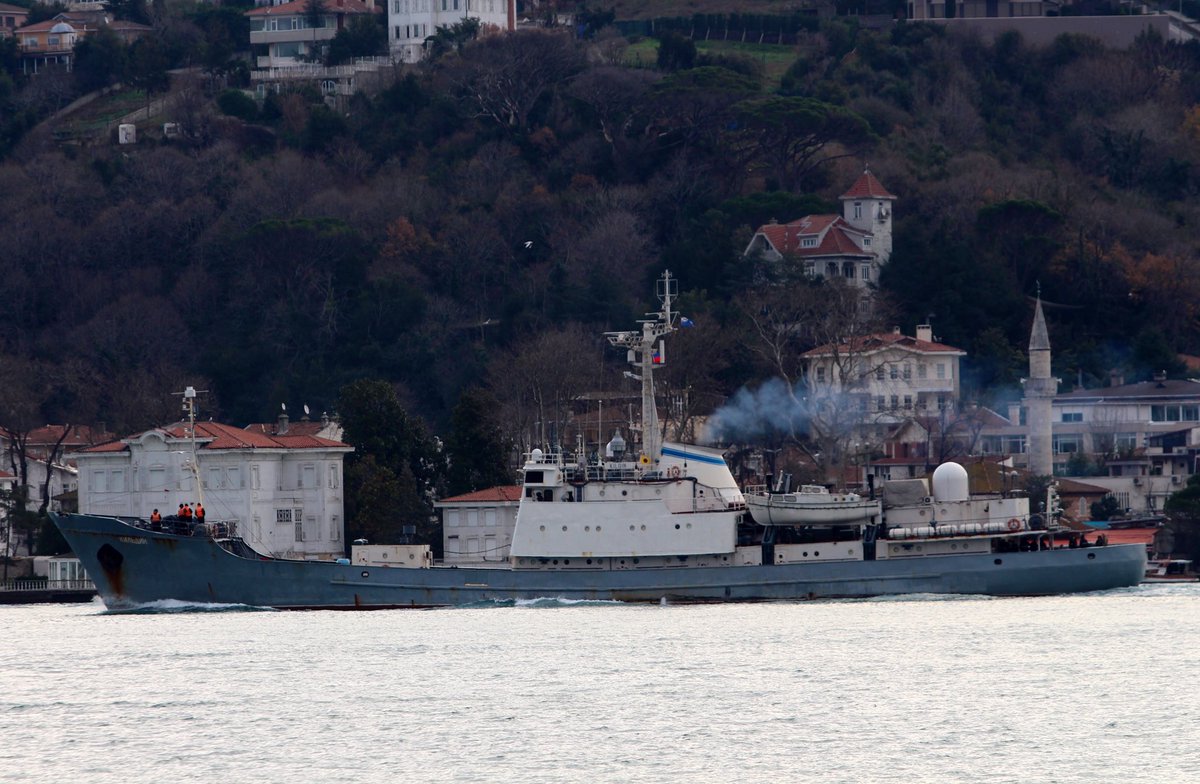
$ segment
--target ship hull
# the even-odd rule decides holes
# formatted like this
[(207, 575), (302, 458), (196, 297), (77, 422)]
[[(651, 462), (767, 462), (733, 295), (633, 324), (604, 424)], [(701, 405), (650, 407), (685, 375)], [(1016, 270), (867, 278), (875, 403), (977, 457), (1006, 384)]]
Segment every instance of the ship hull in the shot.
[(916, 593), (1015, 596), (1094, 591), (1139, 584), (1145, 572), (1144, 546), (1128, 545), (1028, 552), (754, 566), (743, 565), (605, 570), (527, 570), (503, 568), (395, 568), (237, 556), (210, 539), (142, 530), (116, 518), (86, 515), (52, 515), (95, 583), (104, 603), (111, 609), (168, 600), (196, 603), (224, 603), (290, 609), (362, 609), (449, 606), (485, 602), (546, 598), (656, 602), (762, 601), (875, 596)]

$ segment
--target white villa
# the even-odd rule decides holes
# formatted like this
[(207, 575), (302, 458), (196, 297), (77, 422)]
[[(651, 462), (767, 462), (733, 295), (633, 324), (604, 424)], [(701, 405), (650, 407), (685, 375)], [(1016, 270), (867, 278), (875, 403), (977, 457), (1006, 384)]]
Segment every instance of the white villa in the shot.
[(877, 283), (880, 270), (888, 262), (892, 249), (892, 204), (896, 199), (867, 169), (840, 198), (843, 206), (843, 214), (808, 215), (785, 224), (774, 222), (759, 227), (742, 255), (746, 258), (760, 258), (771, 262), (791, 258), (802, 262), (805, 275), (829, 278), (841, 277), (854, 286), (865, 287)]
[(81, 450), (71, 455), (79, 467), (79, 511), (88, 513), (148, 518), (156, 508), (165, 517), (175, 512), (181, 504), (203, 501), (209, 522), (222, 521), (236, 523), (239, 535), (259, 553), (316, 560), (344, 555), (343, 458), (353, 449), (347, 444), (313, 435), (284, 433), (269, 434), (212, 422), (195, 423), (195, 459), (203, 485), (198, 490), (192, 466), (193, 440), (184, 421)]
[(842, 344), (821, 346), (806, 352), (806, 386), (815, 397), (836, 397), (848, 399), (860, 422), (898, 422), (924, 413), (954, 410), (959, 398), (960, 359), (966, 355), (966, 351), (935, 341), (930, 325), (917, 325), (915, 337), (903, 335), (897, 326), (890, 332), (855, 338)]
[(510, 31), (514, 30), (516, 25), (516, 0), (387, 0), (388, 26), (388, 35), (391, 54), (398, 60), (411, 63), (421, 60), (425, 52), (425, 40), (434, 34), (439, 27), (448, 27), (469, 18), (479, 19), (482, 27)]

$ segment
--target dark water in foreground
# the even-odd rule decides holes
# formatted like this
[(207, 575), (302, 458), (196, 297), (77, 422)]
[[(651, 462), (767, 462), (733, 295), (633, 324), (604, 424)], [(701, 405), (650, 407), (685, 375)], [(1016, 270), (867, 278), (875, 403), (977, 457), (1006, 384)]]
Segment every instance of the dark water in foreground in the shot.
[(759, 605), (635, 606), (547, 602), (425, 611), (349, 612), (278, 612), (170, 605), (111, 615), (97, 605), (0, 607), (0, 782), (687, 782), (1197, 782), (1200, 774), (1200, 584), (1185, 586), (1148, 586), (1088, 595), (1032, 599), (900, 597), (891, 599)]

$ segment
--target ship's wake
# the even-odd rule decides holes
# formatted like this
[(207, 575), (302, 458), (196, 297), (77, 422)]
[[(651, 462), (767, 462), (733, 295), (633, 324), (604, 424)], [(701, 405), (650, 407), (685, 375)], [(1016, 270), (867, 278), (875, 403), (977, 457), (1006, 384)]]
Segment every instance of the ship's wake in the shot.
[(533, 608), (533, 609), (590, 606), (605, 606), (622, 605), (626, 603), (614, 600), (571, 599), (563, 597), (540, 597), (531, 599), (504, 599), (486, 600), (459, 605), (458, 608), (478, 609), (482, 608), (505, 607)]
[(133, 604), (105, 609), (99, 614), (114, 615), (162, 614), (203, 613), (274, 612), (273, 608), (241, 604), (213, 603), (201, 603), (167, 599), (145, 603)]

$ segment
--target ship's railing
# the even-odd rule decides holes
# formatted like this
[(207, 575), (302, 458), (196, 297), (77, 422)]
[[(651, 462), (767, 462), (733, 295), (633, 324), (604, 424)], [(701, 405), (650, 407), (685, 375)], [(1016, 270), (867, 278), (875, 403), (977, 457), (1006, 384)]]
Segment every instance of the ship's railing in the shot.
[(540, 465), (561, 467), (564, 461), (562, 452), (535, 450), (524, 454), (524, 465)]
[(138, 528), (149, 531), (167, 533), (179, 536), (206, 536), (214, 539), (231, 538), (237, 536), (237, 521), (208, 521), (201, 523), (172, 516), (164, 518), (159, 524), (142, 518), (124, 518), (124, 521)]
[(94, 590), (96, 586), (89, 580), (45, 580), (21, 579), (0, 582), (0, 591), (24, 592), (33, 591), (60, 590)]

